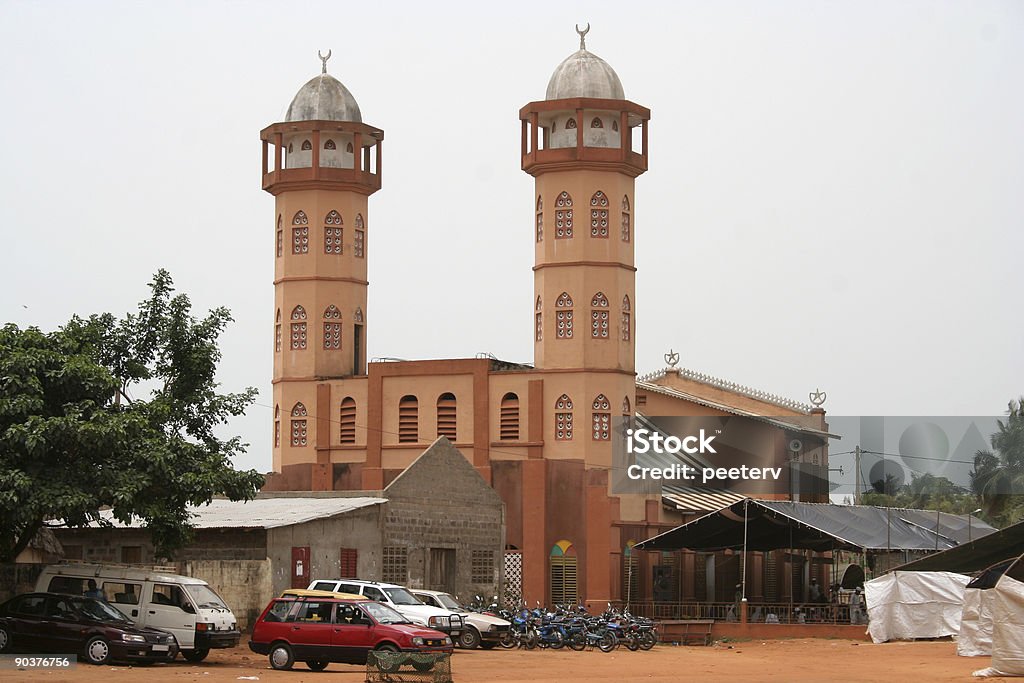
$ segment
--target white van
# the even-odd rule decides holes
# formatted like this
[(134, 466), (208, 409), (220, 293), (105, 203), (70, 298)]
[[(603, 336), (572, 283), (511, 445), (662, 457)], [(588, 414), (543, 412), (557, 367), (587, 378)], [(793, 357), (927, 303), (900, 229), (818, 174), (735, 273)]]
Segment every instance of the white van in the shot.
[(138, 626), (160, 628), (173, 634), (185, 659), (191, 662), (198, 662), (205, 658), (211, 648), (227, 648), (236, 646), (241, 635), (234, 615), (217, 593), (203, 580), (154, 570), (126, 566), (69, 563), (47, 566), (38, 577), (36, 591), (101, 597), (126, 615)]

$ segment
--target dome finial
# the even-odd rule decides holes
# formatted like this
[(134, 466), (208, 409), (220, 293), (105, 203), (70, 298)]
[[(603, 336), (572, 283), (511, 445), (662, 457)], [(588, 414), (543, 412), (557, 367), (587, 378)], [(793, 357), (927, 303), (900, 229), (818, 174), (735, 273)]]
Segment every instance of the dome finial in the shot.
[(318, 56), (322, 62), (322, 73), (325, 74), (327, 73), (327, 61), (331, 58), (332, 52), (329, 48), (327, 55), (325, 57), (318, 49)]
[(580, 37), (580, 50), (585, 50), (585, 37), (590, 29), (590, 25), (588, 21), (586, 28), (582, 30), (579, 27), (577, 23), (575, 28)]

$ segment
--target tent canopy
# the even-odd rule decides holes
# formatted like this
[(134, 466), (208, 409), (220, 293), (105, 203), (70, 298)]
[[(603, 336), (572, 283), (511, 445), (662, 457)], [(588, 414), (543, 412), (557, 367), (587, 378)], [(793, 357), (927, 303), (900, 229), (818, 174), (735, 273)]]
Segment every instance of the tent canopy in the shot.
[[(735, 503), (637, 544), (638, 549), (668, 551), (686, 549), (703, 552), (746, 548), (753, 551), (765, 551), (791, 548), (818, 551), (841, 550), (864, 551), (942, 550), (954, 547), (965, 538), (966, 517), (931, 511), (746, 499)], [(971, 532), (976, 536), (995, 531), (991, 527), (975, 520)]]
[(963, 573), (973, 573), (981, 571), (1002, 560), (1024, 554), (1024, 521), (994, 532), (988, 533), (980, 538), (975, 534), (970, 542), (949, 550), (928, 556), (901, 566), (898, 570), (915, 571), (949, 571)]

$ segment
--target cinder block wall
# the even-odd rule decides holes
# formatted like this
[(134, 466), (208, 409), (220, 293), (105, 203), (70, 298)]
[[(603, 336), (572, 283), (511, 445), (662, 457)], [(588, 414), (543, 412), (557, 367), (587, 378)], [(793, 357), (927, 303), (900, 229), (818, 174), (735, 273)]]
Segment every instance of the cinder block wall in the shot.
[(261, 560), (187, 560), (179, 563), (179, 571), (183, 574), (203, 579), (224, 599), (238, 620), (240, 630), (249, 630), (269, 601), (272, 596), (271, 565), (268, 559)]

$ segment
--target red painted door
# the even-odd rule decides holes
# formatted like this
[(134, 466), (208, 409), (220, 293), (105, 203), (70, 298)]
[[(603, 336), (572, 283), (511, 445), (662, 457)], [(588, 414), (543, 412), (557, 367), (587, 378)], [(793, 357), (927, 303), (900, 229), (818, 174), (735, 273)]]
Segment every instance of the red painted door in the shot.
[(306, 547), (292, 547), (292, 567), (291, 588), (304, 588), (310, 584), (310, 549), (307, 545)]

